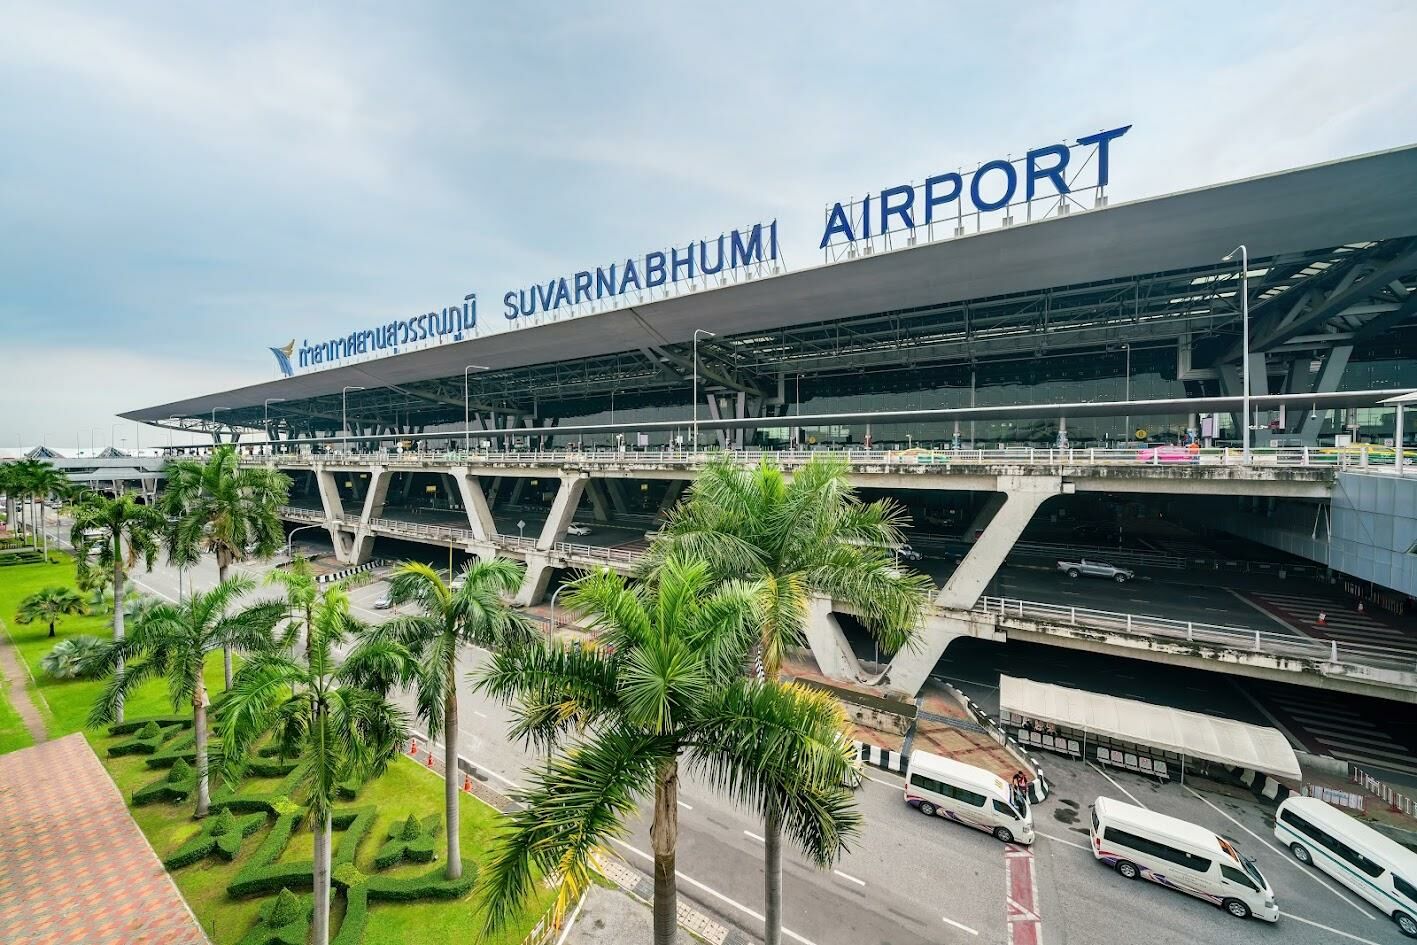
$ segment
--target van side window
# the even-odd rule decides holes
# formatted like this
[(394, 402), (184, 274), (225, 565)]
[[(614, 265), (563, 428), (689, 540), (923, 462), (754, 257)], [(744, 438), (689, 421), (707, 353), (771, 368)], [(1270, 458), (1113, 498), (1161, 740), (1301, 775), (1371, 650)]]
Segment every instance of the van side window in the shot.
[(1236, 883), (1244, 886), (1255, 891), (1259, 891), (1255, 883), (1242, 871), (1226, 865), (1221, 864), (1221, 872), (1223, 877)]
[(985, 795), (957, 787), (953, 787), (953, 794), (958, 800), (976, 807), (983, 807), (988, 799)]
[(951, 786), (932, 778), (918, 774), (911, 774), (911, 784), (927, 791), (947, 797), (955, 797), (955, 789)]
[(1208, 872), (1212, 861), (1204, 857), (1188, 853), (1168, 845), (1121, 830), (1115, 827), (1108, 826), (1104, 830), (1104, 839), (1130, 848), (1142, 853), (1146, 853), (1199, 872)]
[(1417, 905), (1417, 887), (1407, 881), (1403, 878), (1394, 873), (1392, 878), (1395, 889), (1410, 901)]
[(1280, 820), (1309, 837), (1317, 843), (1372, 878), (1379, 877), (1384, 871), (1384, 867), (1372, 861), (1355, 849), (1289, 810), (1285, 810), (1281, 815)]
[(994, 799), (992, 802), (992, 806), (995, 811), (1001, 814), (1017, 820), (1019, 815), (1009, 806), (1000, 800)]

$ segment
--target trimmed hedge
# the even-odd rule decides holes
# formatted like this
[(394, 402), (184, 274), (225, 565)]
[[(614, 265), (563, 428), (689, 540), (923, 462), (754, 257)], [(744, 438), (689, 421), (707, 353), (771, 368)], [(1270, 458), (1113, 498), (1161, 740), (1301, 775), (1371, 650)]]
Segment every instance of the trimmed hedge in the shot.
[(166, 740), (179, 731), (175, 726), (160, 725), (158, 721), (150, 719), (135, 732), (131, 738), (110, 746), (107, 751), (108, 756), (115, 757), (138, 754), (153, 755), (159, 751)]
[(457, 899), (467, 894), (475, 884), (478, 870), (474, 863), (464, 863), (464, 875), (456, 880), (446, 880), (442, 866), (420, 876), (401, 878), (374, 876), (370, 877), (367, 884), (369, 899), (379, 901), (412, 901), (422, 899)]
[[(152, 768), (166, 768), (171, 766), (178, 758), (182, 758), (190, 764), (195, 763), (195, 734), (190, 731), (162, 749), (145, 759), (145, 765)], [(215, 757), (218, 743), (214, 740), (208, 744), (209, 757)]]
[[(427, 863), (434, 861), (436, 849), (436, 841), (432, 824), (424, 825), (411, 813), (405, 822), (392, 825), (389, 831), (388, 838), (377, 853), (373, 863), (377, 869), (386, 869), (406, 860), (410, 862)], [(440, 819), (435, 815), (429, 818), (435, 825)]]
[(124, 722), (112, 724), (108, 728), (109, 734), (114, 736), (130, 734), (138, 731), (150, 723), (154, 722), (163, 727), (175, 727), (183, 729), (192, 729), (193, 721), (190, 716), (173, 715), (171, 716), (154, 716), (129, 719)]
[(331, 940), (331, 945), (361, 945), (368, 916), (368, 886), (361, 883), (346, 887), (346, 908), (338, 932)]
[(288, 888), (283, 888), (278, 895), (261, 906), (256, 925), (238, 941), (238, 945), (306, 945), (313, 916), (313, 896), (303, 896), (295, 894)]
[(196, 790), (198, 778), (195, 770), (184, 760), (179, 758), (172, 765), (165, 776), (135, 791), (132, 796), (134, 806), (140, 806), (159, 801), (184, 801)]
[[(303, 816), (303, 811), (299, 814), (286, 814), (278, 818), (275, 826), (248, 863), (226, 888), (229, 895), (244, 896), (276, 890), (284, 886), (295, 888), (310, 888), (313, 882), (313, 861), (282, 863), (276, 862), (288, 844), (295, 827)], [(341, 832), (331, 856), (332, 872), (344, 865), (353, 865), (358, 846), (370, 828), (377, 813), (376, 807), (334, 811), (331, 817), (332, 828)]]
[(267, 821), (264, 813), (252, 814), (238, 818), (227, 808), (216, 816), (208, 818), (199, 834), (164, 860), (164, 866), (170, 871), (189, 865), (212, 855), (229, 863), (238, 854), (245, 838), (258, 830)]

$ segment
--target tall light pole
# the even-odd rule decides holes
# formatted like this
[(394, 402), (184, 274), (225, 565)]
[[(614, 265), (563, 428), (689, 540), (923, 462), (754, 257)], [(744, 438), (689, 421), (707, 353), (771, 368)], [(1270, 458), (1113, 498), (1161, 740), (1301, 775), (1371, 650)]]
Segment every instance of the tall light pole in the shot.
[(321, 524), (312, 524), (299, 526), (291, 531), (288, 535), (287, 540), (287, 561), (293, 560), (293, 538), (295, 534), (302, 530), (325, 527)]
[(1250, 364), (1248, 312), (1248, 259), (1247, 246), (1242, 244), (1225, 256), (1222, 261), (1232, 261), (1238, 252), (1241, 259), (1241, 300), (1242, 322), (1242, 382), (1243, 386), (1242, 399), (1243, 418), (1242, 431), (1242, 447), (1243, 459), (1247, 463), (1251, 460), (1250, 373)]
[(268, 429), (269, 425), (269, 405), (274, 402), (284, 402), (287, 398), (277, 397), (275, 398), (266, 398), (263, 403), (264, 417), (264, 424)]
[[(1125, 353), (1125, 376), (1124, 399), (1130, 405), (1130, 344), (1124, 344), (1123, 349)], [(1126, 425), (1124, 441), (1131, 438), (1131, 417), (1128, 406), (1128, 412), (1126, 416)]]
[(697, 406), (697, 389), (698, 371), (697, 342), (700, 334), (710, 337), (715, 337), (715, 333), (702, 329), (695, 329), (692, 342), (693, 354), (693, 429), (692, 433), (693, 443), (693, 450), (697, 453), (699, 440), (698, 433)]
[(468, 388), (468, 375), (471, 370), (489, 370), (489, 367), (478, 365), (467, 365), (463, 371), (464, 385), (465, 413), (465, 423), (464, 452), (470, 452), (470, 402)]
[(349, 430), (347, 420), (347, 393), (351, 390), (355, 390), (362, 391), (368, 389), (362, 386), (352, 385), (345, 385), (342, 390), (342, 428), (344, 433), (343, 442), (347, 451), (348, 436)]
[(216, 413), (219, 411), (226, 411), (231, 408), (226, 408), (214, 407), (211, 412), (211, 420), (213, 428), (213, 435), (217, 443), (220, 443), (220, 436), (216, 429)]
[(110, 448), (114, 448), (116, 443), (116, 432), (117, 421), (110, 424)]

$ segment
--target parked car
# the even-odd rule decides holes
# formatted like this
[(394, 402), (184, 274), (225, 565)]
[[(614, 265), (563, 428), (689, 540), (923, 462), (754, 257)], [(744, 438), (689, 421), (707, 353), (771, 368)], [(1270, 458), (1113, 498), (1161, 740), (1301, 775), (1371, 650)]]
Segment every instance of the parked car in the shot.
[(900, 560), (911, 561), (918, 561), (922, 559), (922, 554), (907, 543), (903, 543), (893, 548), (893, 552)]
[(1095, 577), (1113, 580), (1118, 583), (1124, 583), (1136, 577), (1134, 572), (1128, 569), (1120, 568), (1104, 562), (1089, 561), (1084, 559), (1076, 562), (1061, 560), (1057, 561), (1057, 568), (1072, 578), (1083, 576)]
[(572, 522), (567, 528), (567, 534), (571, 536), (583, 537), (591, 534), (592, 530), (590, 527)]
[(389, 609), (393, 607), (393, 603), (389, 592), (377, 598), (373, 604), (374, 609), (379, 610)]

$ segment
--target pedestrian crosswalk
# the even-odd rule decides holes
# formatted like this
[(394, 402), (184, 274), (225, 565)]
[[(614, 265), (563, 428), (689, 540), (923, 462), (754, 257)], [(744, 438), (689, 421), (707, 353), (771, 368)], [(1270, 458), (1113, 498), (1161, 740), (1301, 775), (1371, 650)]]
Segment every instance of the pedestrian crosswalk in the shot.
[(1410, 735), (1403, 726), (1387, 725), (1382, 710), (1366, 711), (1361, 704), (1334, 705), (1325, 692), (1278, 685), (1259, 685), (1251, 690), (1263, 706), (1297, 739), (1310, 751), (1352, 762), (1376, 771), (1396, 772), (1417, 777), (1417, 752), (1412, 744), (1404, 744)]
[[(1405, 628), (1357, 611), (1354, 604), (1310, 594), (1272, 591), (1250, 591), (1246, 594), (1265, 610), (1303, 634), (1316, 638), (1346, 643), (1380, 647), (1394, 651), (1417, 653), (1417, 623)], [(1321, 626), (1318, 618), (1321, 612), (1326, 616)]]

